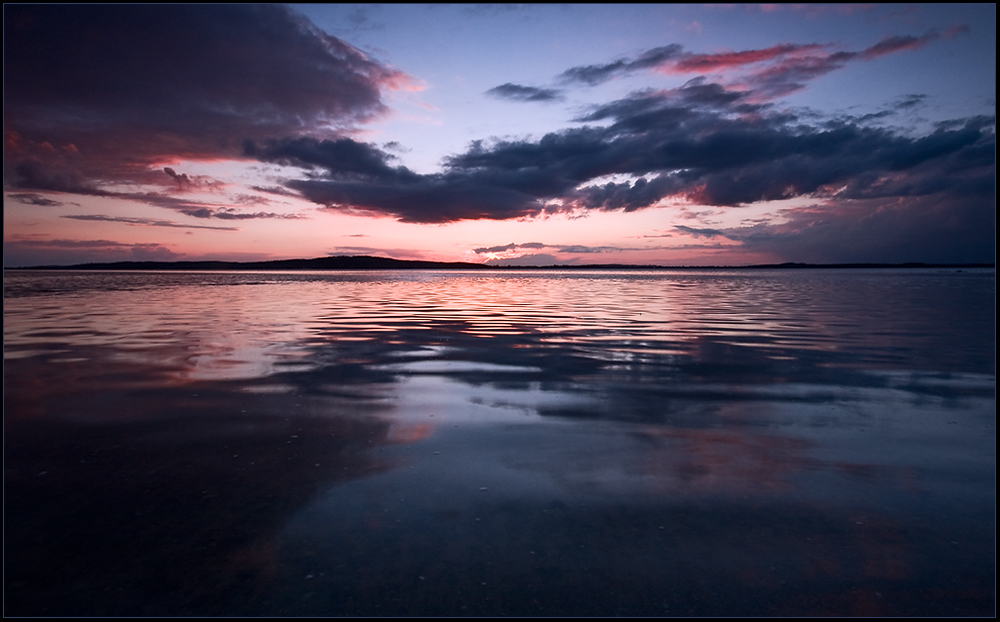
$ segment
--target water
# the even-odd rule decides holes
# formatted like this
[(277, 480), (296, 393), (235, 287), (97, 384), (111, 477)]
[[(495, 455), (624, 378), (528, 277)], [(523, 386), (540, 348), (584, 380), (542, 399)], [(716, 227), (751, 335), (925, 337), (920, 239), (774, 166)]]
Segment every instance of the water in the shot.
[(991, 270), (806, 270), (798, 271), (163, 273), (5, 271), (5, 614), (13, 615), (992, 615), (995, 603), (995, 272)]

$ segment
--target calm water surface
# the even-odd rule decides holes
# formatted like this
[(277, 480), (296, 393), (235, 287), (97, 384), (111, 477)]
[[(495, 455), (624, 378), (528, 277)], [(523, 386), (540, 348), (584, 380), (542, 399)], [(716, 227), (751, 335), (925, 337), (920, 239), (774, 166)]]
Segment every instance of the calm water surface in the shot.
[(798, 271), (171, 273), (4, 271), (5, 614), (12, 615), (690, 615), (993, 615), (995, 599), (995, 270), (804, 270)]

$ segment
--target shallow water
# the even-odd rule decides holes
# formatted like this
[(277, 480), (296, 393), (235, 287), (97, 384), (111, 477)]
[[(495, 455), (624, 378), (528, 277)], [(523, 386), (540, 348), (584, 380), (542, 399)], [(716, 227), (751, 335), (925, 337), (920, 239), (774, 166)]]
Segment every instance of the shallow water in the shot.
[(247, 614), (252, 615), (993, 615), (995, 599), (995, 272), (991, 270), (803, 270), (797, 271), (178, 273), (5, 271), (5, 612), (9, 615)]

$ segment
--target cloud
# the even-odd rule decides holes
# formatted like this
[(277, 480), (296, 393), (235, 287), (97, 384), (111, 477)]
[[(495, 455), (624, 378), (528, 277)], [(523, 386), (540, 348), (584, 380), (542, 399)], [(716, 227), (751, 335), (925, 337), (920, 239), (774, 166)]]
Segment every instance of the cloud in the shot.
[(159, 243), (146, 243), (132, 244), (103, 239), (89, 240), (54, 239), (19, 236), (4, 242), (4, 266), (68, 265), (95, 262), (126, 261), (168, 261), (184, 257)]
[[(675, 106), (672, 92), (645, 94), (614, 103), (597, 110), (591, 117), (614, 120), (602, 142), (610, 147), (602, 155), (608, 164), (611, 147), (629, 145), (628, 170), (609, 171), (636, 174), (659, 173), (653, 178), (581, 188), (575, 193), (586, 207), (602, 209), (639, 209), (668, 194), (684, 195), (697, 204), (731, 206), (803, 196), (839, 196), (843, 198), (926, 194), (957, 189), (967, 175), (971, 184), (990, 179), (994, 169), (995, 119), (979, 117), (965, 120), (962, 126), (917, 138), (896, 134), (887, 129), (870, 128), (843, 120), (812, 127), (787, 114), (769, 114), (762, 106), (754, 118), (726, 114), (726, 107)], [(746, 109), (736, 100), (730, 109)]]
[(673, 73), (705, 73), (738, 68), (748, 65), (777, 59), (783, 57), (821, 50), (823, 46), (816, 44), (797, 45), (793, 44), (782, 44), (763, 49), (709, 54), (686, 54), (675, 62), (656, 69)]
[[(584, 258), (579, 255), (602, 255), (626, 252), (630, 253), (658, 251), (667, 248), (662, 246), (627, 247), (611, 246), (593, 246), (577, 244), (559, 245), (537, 243), (513, 244), (489, 248), (475, 249), (476, 254), (493, 253), (499, 253), (503, 256), (492, 256), (484, 262), (490, 265), (525, 266), (533, 266), (579, 264), (582, 260), (586, 259), (588, 263), (609, 263), (609, 259), (595, 258)], [(542, 248), (553, 249), (551, 253), (508, 254), (525, 248), (538, 249)], [(577, 255), (568, 257), (565, 255)]]
[[(336, 142), (299, 139), (293, 145), (304, 148), (263, 151), (261, 155), (322, 170), (287, 184), (311, 200), (329, 207), (344, 207), (393, 216), (407, 222), (447, 222), (464, 219), (507, 219), (575, 208), (630, 211), (650, 207), (669, 195), (706, 205), (733, 206), (805, 196), (838, 196), (845, 198), (927, 194), (957, 189), (962, 183), (978, 183), (993, 176), (995, 137), (992, 118), (975, 118), (954, 129), (942, 129), (919, 139), (842, 120), (821, 126), (806, 126), (795, 115), (770, 113), (766, 106), (744, 103), (744, 94), (696, 81), (677, 90), (643, 93), (600, 107), (583, 120), (610, 120), (610, 127), (582, 127), (549, 134), (537, 141), (498, 141), (488, 145), (478, 143), (447, 161), (444, 174), (419, 175), (403, 167), (391, 167), (376, 148), (345, 139)], [(644, 176), (633, 181), (588, 185), (592, 179), (615, 174)], [(359, 154), (355, 159), (334, 157), (343, 151)]]
[(250, 186), (250, 189), (260, 192), (295, 198), (299, 198), (298, 194), (286, 188), (279, 186)]
[(26, 246), (41, 247), (51, 247), (67, 249), (92, 248), (110, 248), (131, 247), (132, 245), (114, 241), (101, 239), (95, 240), (48, 239), (14, 239), (13, 243)]
[(427, 256), (423, 251), (411, 249), (401, 248), (367, 247), (363, 246), (339, 246), (327, 254), (331, 256), (345, 256), (366, 255), (408, 260), (426, 260)]
[(927, 96), (922, 94), (912, 94), (901, 97), (894, 105), (894, 110), (903, 110), (916, 107), (924, 103)]
[(30, 193), (14, 193), (6, 195), (18, 202), (25, 204), (43, 206), (60, 206), (64, 204), (63, 202), (44, 197), (38, 194)]
[(303, 219), (303, 217), (295, 214), (283, 214), (271, 212), (257, 212), (251, 213), (239, 212), (231, 208), (225, 207), (212, 208), (208, 207), (197, 207), (189, 209), (179, 209), (183, 214), (197, 218), (214, 218), (226, 220), (276, 219)]
[(743, 249), (765, 251), (789, 261), (821, 263), (838, 262), (912, 262), (947, 263), (991, 263), (995, 261), (995, 185), (993, 193), (964, 197), (960, 195), (905, 197), (891, 201), (863, 200), (812, 205), (783, 211), (784, 222), (758, 224), (750, 227), (729, 229), (722, 232), (725, 237), (742, 243)]
[(185, 174), (177, 174), (171, 167), (164, 167), (164, 172), (176, 182), (179, 187), (186, 189), (191, 186), (191, 178)]
[(565, 71), (557, 78), (564, 83), (580, 83), (592, 86), (600, 84), (618, 76), (630, 74), (638, 71), (658, 68), (683, 55), (683, 47), (677, 43), (649, 50), (632, 59), (620, 59), (610, 63), (599, 65), (578, 66)]
[(126, 217), (99, 215), (66, 215), (61, 217), (64, 218), (84, 221), (115, 222), (138, 226), (149, 226), (175, 228), (196, 229), (224, 230), (235, 231), (239, 229), (235, 227), (231, 227), (183, 224), (172, 221), (157, 219), (137, 217)]
[(506, 245), (489, 247), (483, 247), (474, 249), (474, 252), (478, 254), (491, 253), (500, 253), (514, 250), (522, 248), (537, 249), (551, 247), (552, 245), (536, 242), (518, 244), (512, 243)]
[(726, 5), (710, 5), (716, 8), (734, 8), (741, 5), (746, 11), (758, 10), (764, 13), (772, 13), (784, 10), (804, 12), (808, 18), (816, 18), (832, 12), (844, 15), (851, 15), (873, 10), (879, 5), (868, 3), (844, 4), (768, 4)]
[(247, 206), (268, 205), (272, 204), (272, 200), (260, 196), (242, 193), (238, 193), (229, 197), (232, 201), (241, 205)]
[(168, 248), (158, 244), (153, 243), (151, 244), (134, 244), (131, 248), (132, 255), (139, 261), (169, 261), (178, 259), (183, 255), (176, 253)]
[(491, 265), (522, 266), (536, 266), (557, 265), (572, 264), (577, 263), (576, 259), (563, 260), (554, 255), (545, 253), (538, 253), (509, 258), (489, 259), (485, 263)]
[(831, 46), (817, 43), (801, 44), (782, 44), (759, 49), (713, 53), (691, 53), (676, 44), (651, 49), (633, 58), (624, 58), (605, 64), (574, 67), (560, 74), (557, 79), (564, 83), (573, 83), (595, 86), (615, 78), (629, 75), (642, 71), (654, 71), (667, 74), (702, 74), (743, 70), (748, 71), (738, 81), (749, 86), (759, 98), (774, 99), (805, 88), (806, 83), (839, 69), (854, 61), (868, 61), (892, 53), (916, 50), (940, 38), (949, 38), (969, 31), (969, 27), (963, 24), (952, 27), (945, 32), (932, 31), (920, 36), (905, 35), (888, 37), (861, 51), (830, 51)]
[[(735, 91), (700, 77), (677, 89), (641, 92), (596, 108), (579, 120), (586, 125), (548, 134), (539, 139), (476, 141), (464, 152), (446, 159), (443, 173), (419, 174), (391, 163), (391, 156), (373, 146), (347, 139), (321, 141), (304, 138), (255, 146), (247, 151), (264, 160), (303, 167), (308, 174), (285, 184), (306, 198), (331, 209), (394, 217), (404, 222), (441, 223), (467, 219), (512, 219), (583, 210), (634, 211), (658, 205), (666, 198), (675, 203), (727, 207), (804, 197), (834, 203), (856, 202), (893, 204), (911, 196), (951, 205), (960, 199), (981, 206), (961, 213), (984, 220), (983, 205), (992, 206), (995, 189), (995, 117), (975, 117), (943, 125), (925, 136), (914, 136), (889, 128), (871, 127), (858, 118), (802, 116), (754, 101), (754, 91)], [(992, 256), (993, 243), (978, 249), (981, 256)], [(945, 230), (942, 235), (958, 235), (959, 229)], [(923, 222), (933, 232), (930, 219)]]
[(273, 139), (259, 143), (252, 140), (245, 141), (243, 151), (245, 156), (255, 158), (264, 162), (311, 167), (320, 167), (340, 175), (350, 176), (387, 177), (413, 175), (401, 167), (392, 169), (386, 162), (395, 159), (395, 156), (372, 145), (358, 142), (348, 138), (333, 140), (321, 140), (310, 137), (293, 138)]
[(199, 175), (190, 175), (176, 172), (173, 168), (166, 167), (162, 170), (172, 181), (176, 186), (176, 190), (184, 192), (195, 191), (215, 191), (221, 189), (225, 184), (220, 181), (207, 176)]
[[(995, 117), (956, 119), (921, 137), (868, 123), (919, 104), (921, 96), (910, 96), (884, 111), (862, 117), (801, 115), (768, 103), (846, 65), (913, 50), (968, 29), (960, 25), (946, 31), (888, 37), (856, 52), (813, 43), (701, 54), (670, 44), (607, 63), (569, 68), (558, 77), (562, 84), (596, 84), (640, 71), (699, 75), (679, 88), (642, 91), (588, 110), (571, 128), (530, 139), (485, 139), (446, 159), (440, 173), (420, 174), (400, 165), (389, 143), (381, 147), (345, 137), (347, 131), (386, 112), (382, 92), (404, 86), (409, 78), (322, 31), (286, 7), (247, 5), (12, 5), (5, 8), (5, 182), (13, 200), (41, 207), (59, 202), (40, 193), (72, 193), (143, 202), (200, 219), (237, 220), (303, 218), (271, 211), (244, 211), (230, 205), (176, 195), (221, 189), (219, 181), (178, 170), (183, 160), (251, 159), (301, 169), (279, 186), (255, 186), (254, 191), (308, 200), (327, 209), (421, 223), (535, 218), (549, 214), (639, 210), (663, 204), (737, 207), (764, 201), (806, 199), (815, 206), (743, 229), (674, 229), (689, 235), (721, 235), (749, 247), (771, 241), (788, 253), (836, 253), (838, 235), (841, 249), (861, 251), (864, 230), (878, 231), (884, 248), (905, 249), (905, 240), (919, 240), (930, 249), (960, 248), (962, 236), (971, 236), (967, 251), (993, 257), (996, 242), (980, 233), (993, 230), (995, 194)], [(532, 102), (558, 97), (560, 90), (507, 83), (488, 92), (495, 96)], [(247, 207), (265, 204), (266, 198), (236, 194), (228, 198)], [(168, 226), (174, 221), (137, 219), (123, 224)]]
[[(908, 35), (887, 37), (861, 51), (854, 52), (846, 51), (828, 52), (828, 47), (816, 44), (796, 46), (779, 46), (754, 52), (767, 53), (758, 58), (756, 53), (742, 53), (748, 65), (773, 60), (773, 63), (754, 66), (741, 80), (753, 88), (758, 99), (774, 99), (804, 89), (807, 83), (844, 67), (849, 63), (857, 61), (870, 61), (889, 54), (919, 49), (944, 36), (938, 31), (931, 31), (921, 36)], [(737, 62), (731, 65), (721, 64), (710, 70), (735, 68), (742, 65)], [(947, 31), (963, 32), (968, 30), (968, 26), (960, 26)], [(684, 70), (684, 62), (677, 65), (673, 70)], [(690, 70), (697, 70), (693, 64)]]
[(680, 225), (677, 225), (673, 228), (681, 232), (697, 238), (704, 237), (709, 237), (726, 236), (725, 232), (721, 230), (708, 228), (697, 228)]
[(600, 254), (618, 252), (629, 250), (637, 250), (620, 247), (610, 246), (602, 246), (572, 245), (559, 247), (558, 251), (562, 253), (583, 254)]
[(348, 139), (324, 140), (303, 137), (263, 143), (247, 142), (244, 152), (263, 161), (304, 167), (312, 172), (305, 178), (290, 180), (285, 184), (309, 200), (327, 207), (352, 212), (364, 212), (374, 215), (390, 215), (404, 222), (438, 223), (469, 219), (505, 219), (540, 214), (544, 208), (537, 195), (541, 192), (561, 190), (564, 186), (538, 175), (531, 179), (520, 176), (497, 179), (494, 171), (472, 173), (456, 168), (440, 174), (420, 175), (402, 166), (391, 166), (388, 162), (395, 157), (374, 146)]
[[(523, 249), (537, 250), (542, 249), (552, 249), (556, 252), (568, 254), (601, 254), (628, 251), (635, 251), (652, 250), (648, 248), (634, 248), (611, 246), (592, 246), (576, 244), (551, 244), (535, 242), (527, 243), (513, 243), (496, 246), (475, 248), (474, 253), (479, 254), (508, 254), (508, 256), (503, 258), (493, 257), (488, 262), (517, 260), (523, 257), (531, 257), (533, 261), (540, 257), (555, 257), (554, 255), (540, 254), (535, 253), (531, 254), (513, 256), (509, 254), (515, 253)], [(520, 264), (524, 265), (536, 265), (534, 264)]]
[(562, 99), (561, 91), (555, 89), (524, 86), (511, 83), (507, 83), (490, 89), (485, 94), (501, 99), (505, 99), (513, 101), (540, 102), (552, 101)]
[[(134, 201), (172, 210), (198, 218), (217, 218), (227, 220), (270, 219), (305, 219), (302, 215), (271, 212), (241, 212), (231, 206), (188, 199), (152, 192), (111, 192), (95, 188), (87, 190), (86, 194), (107, 198)], [(255, 205), (269, 203), (266, 199), (249, 195), (237, 195), (233, 199), (243, 205)], [(36, 196), (28, 194), (19, 194), (18, 196)], [(87, 218), (90, 219), (105, 219), (102, 217)], [(150, 221), (154, 219), (137, 219)], [(40, 198), (43, 202), (48, 199)], [(168, 221), (158, 220), (163, 223)]]
[(512, 243), (500, 246), (482, 247), (474, 249), (474, 252), (478, 254), (491, 253), (500, 253), (515, 250), (518, 246), (517, 244)]
[[(241, 157), (244, 140), (318, 132), (330, 135), (385, 113), (381, 91), (404, 85), (409, 78), (322, 31), (287, 7), (268, 5), (12, 5), (5, 8), (5, 179), (10, 188), (93, 193), (109, 183), (132, 183), (148, 173), (150, 165), (168, 160)], [(189, 186), (195, 179), (165, 168), (175, 186)]]
[(885, 38), (856, 55), (862, 60), (871, 60), (884, 55), (900, 51), (905, 51), (918, 49), (933, 41), (941, 36), (939, 32), (931, 32), (920, 37), (912, 36), (908, 35), (904, 36), (894, 36)]

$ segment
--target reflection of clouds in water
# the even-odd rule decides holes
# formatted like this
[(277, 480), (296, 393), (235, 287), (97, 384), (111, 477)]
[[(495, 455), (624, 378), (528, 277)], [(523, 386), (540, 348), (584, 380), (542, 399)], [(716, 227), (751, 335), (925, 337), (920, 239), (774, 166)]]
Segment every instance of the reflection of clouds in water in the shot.
[(434, 374), (444, 374), (448, 375), (472, 372), (492, 374), (517, 373), (530, 373), (541, 372), (542, 368), (458, 360), (426, 360), (408, 363), (398, 363), (376, 366), (375, 369), (388, 371), (396, 373), (415, 374), (425, 373)]
[(52, 366), (39, 356), (5, 368), (5, 557), (7, 577), (15, 587), (6, 597), (26, 611), (68, 615), (99, 610), (112, 615), (172, 611), (227, 612), (232, 600), (241, 601), (272, 588), (280, 573), (275, 536), (281, 524), (320, 490), (394, 468), (373, 449), (393, 443), (389, 425), (377, 417), (378, 408), (363, 401), (284, 393), (244, 393), (225, 383), (201, 382), (179, 387), (154, 368), (101, 359), (101, 351), (91, 348), (92, 362)]
[[(232, 596), (209, 613), (420, 614), (423, 602), (446, 604), (434, 611), (461, 615), (469, 593), (526, 609), (467, 609), (495, 615), (615, 611), (616, 602), (645, 603), (635, 612), (886, 611), (850, 591), (904, 581), (887, 603), (961, 576), (992, 604), (995, 462), (992, 282), (878, 274), (460, 273), (40, 275), (4, 301), (8, 558), (37, 590), (19, 598), (80, 604), (67, 594), (117, 594), (123, 575), (150, 596), (152, 611)], [(53, 541), (70, 553), (55, 556), (25, 543)], [(951, 541), (982, 550), (970, 571), (969, 554)]]
[(509, 423), (541, 422), (540, 411), (545, 408), (566, 407), (574, 404), (585, 405), (590, 402), (589, 396), (564, 390), (554, 390), (537, 381), (512, 384), (462, 382), (460, 379), (420, 374), (404, 378), (392, 386), (394, 408), (388, 415), (394, 422), (425, 421), (437, 425), (457, 424), (494, 426)]

